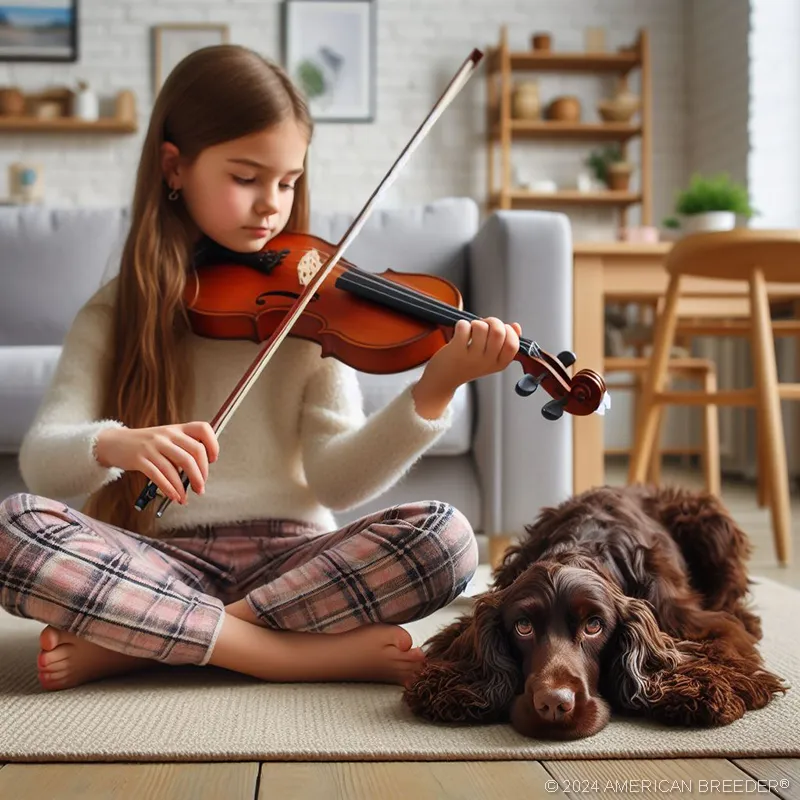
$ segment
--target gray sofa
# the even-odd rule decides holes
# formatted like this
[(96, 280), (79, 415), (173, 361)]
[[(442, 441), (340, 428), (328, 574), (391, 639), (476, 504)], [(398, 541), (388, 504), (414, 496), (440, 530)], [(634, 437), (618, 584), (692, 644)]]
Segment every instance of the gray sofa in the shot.
[[(371, 271), (396, 270), (439, 274), (456, 282), (465, 297), (465, 308), (481, 316), (492, 315), (522, 324), (524, 334), (552, 353), (572, 347), (571, 237), (567, 218), (561, 214), (529, 211), (496, 212), (481, 223), (477, 205), (468, 198), (449, 198), (418, 207), (377, 210), (345, 254), (352, 263)], [(0, 207), (0, 450), (7, 465), (13, 462), (59, 356), (61, 342), (81, 304), (114, 272), (129, 220), (125, 208), (48, 209), (39, 207)], [(343, 522), (377, 508), (414, 499), (436, 498), (454, 504), (466, 514), (480, 535), (514, 535), (545, 505), (565, 499), (572, 491), (572, 424), (568, 415), (554, 423), (543, 419), (540, 406), (549, 398), (542, 392), (524, 399), (515, 393), (515, 384), (522, 374), (516, 362), (504, 373), (484, 378), (460, 390), (455, 398), (457, 414), (452, 430), (415, 465), (403, 482), (370, 503), (338, 516)], [(421, 372), (421, 368), (402, 374), (383, 376), (359, 374), (367, 412), (379, 407)], [(314, 214), (311, 231), (331, 242), (339, 241), (353, 217), (343, 214)]]

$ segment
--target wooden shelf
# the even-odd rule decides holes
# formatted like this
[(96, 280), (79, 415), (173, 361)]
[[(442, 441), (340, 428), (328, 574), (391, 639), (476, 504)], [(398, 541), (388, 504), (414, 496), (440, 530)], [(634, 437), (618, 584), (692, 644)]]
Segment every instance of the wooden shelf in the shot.
[[(508, 25), (501, 25), (498, 46), (487, 48), (486, 138), (487, 144), (487, 209), (544, 208), (595, 206), (614, 210), (615, 225), (626, 227), (631, 206), (641, 205), (640, 225), (650, 225), (652, 214), (652, 112), (650, 44), (647, 30), (639, 30), (632, 45), (613, 52), (586, 52), (514, 51), (509, 48)], [(515, 142), (549, 140), (577, 146), (592, 142), (617, 144), (624, 160), (628, 158), (630, 139), (640, 139), (638, 175), (633, 175), (629, 190), (612, 190), (585, 192), (570, 189), (553, 192), (535, 192), (515, 187), (512, 177), (512, 148)], [(626, 122), (609, 122), (601, 121), (571, 122), (541, 118), (528, 120), (513, 117), (515, 72), (582, 73), (616, 75), (619, 92), (627, 89), (631, 71), (638, 68), (640, 75), (639, 87), (640, 107), (636, 117)], [(557, 94), (569, 96), (569, 90), (560, 86)], [(584, 164), (589, 153), (585, 152), (577, 157)], [(541, 98), (543, 108), (552, 98)], [(496, 152), (499, 156), (499, 170), (495, 159)]]
[(92, 122), (66, 117), (50, 119), (41, 119), (34, 117), (22, 117), (0, 116), (0, 131), (7, 132), (26, 132), (30, 133), (43, 132), (59, 132), (64, 133), (73, 132), (112, 133), (122, 134), (136, 132), (137, 126), (135, 122), (106, 118)]
[[(506, 193), (513, 207), (545, 208), (566, 205), (588, 205), (617, 206), (624, 207), (642, 202), (641, 194), (635, 192), (611, 191), (582, 192), (578, 191), (537, 192), (519, 189), (515, 189)], [(500, 193), (495, 193), (492, 197), (491, 202), (492, 208), (500, 207)]]
[[(639, 124), (619, 123), (570, 123), (566, 122), (511, 119), (510, 126), (512, 138), (553, 139), (618, 141), (625, 141), (634, 137), (641, 135), (642, 129)], [(492, 129), (492, 135), (496, 142), (500, 139), (500, 132), (499, 125), (495, 124)]]
[[(572, 53), (532, 51), (509, 51), (510, 68), (515, 71), (523, 71), (584, 72), (588, 73), (603, 72), (616, 72), (624, 74), (641, 65), (641, 58), (638, 52), (631, 51), (618, 53)], [(491, 68), (495, 70), (499, 69), (497, 50), (492, 50)]]
[[(51, 133), (73, 133), (128, 134), (137, 132), (136, 98), (130, 90), (120, 90), (113, 99), (113, 107), (107, 109), (106, 115), (95, 121), (83, 120), (70, 116), (72, 92), (65, 87), (57, 87), (39, 93), (23, 95), (24, 99), (20, 115), (8, 116), (0, 116), (0, 132)], [(43, 117), (38, 113), (43, 103), (54, 106), (57, 113)]]

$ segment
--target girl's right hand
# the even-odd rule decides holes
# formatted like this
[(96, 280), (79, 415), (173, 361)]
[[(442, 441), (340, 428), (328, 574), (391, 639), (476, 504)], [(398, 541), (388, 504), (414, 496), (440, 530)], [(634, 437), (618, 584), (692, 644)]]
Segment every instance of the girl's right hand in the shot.
[(186, 493), (179, 474), (181, 469), (189, 479), (193, 490), (199, 494), (203, 493), (209, 470), (209, 462), (215, 462), (220, 451), (216, 435), (211, 425), (203, 420), (186, 423), (142, 428), (106, 428), (98, 435), (94, 456), (103, 467), (117, 467), (127, 471), (135, 470), (143, 473), (156, 484), (163, 494), (175, 502), (186, 504)]

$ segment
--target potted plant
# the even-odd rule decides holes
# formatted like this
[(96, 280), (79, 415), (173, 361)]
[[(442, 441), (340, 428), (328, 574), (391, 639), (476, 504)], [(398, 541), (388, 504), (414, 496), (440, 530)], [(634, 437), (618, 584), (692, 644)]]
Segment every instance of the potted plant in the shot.
[(675, 241), (680, 238), (680, 221), (677, 216), (672, 215), (662, 219), (662, 229), (659, 234), (662, 241)]
[(585, 163), (592, 169), (597, 180), (605, 184), (610, 190), (625, 191), (629, 190), (630, 177), (635, 165), (626, 160), (618, 143), (591, 152)]
[(697, 174), (693, 175), (688, 187), (679, 193), (676, 200), (675, 212), (683, 216), (682, 228), (687, 232), (730, 230), (736, 227), (737, 214), (748, 219), (756, 213), (750, 205), (748, 193), (744, 186), (731, 180), (727, 172), (708, 177)]

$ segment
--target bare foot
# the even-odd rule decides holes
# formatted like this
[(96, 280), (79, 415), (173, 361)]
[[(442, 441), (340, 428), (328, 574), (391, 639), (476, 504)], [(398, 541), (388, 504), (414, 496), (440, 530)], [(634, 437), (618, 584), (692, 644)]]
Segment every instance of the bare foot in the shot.
[(348, 632), (335, 634), (277, 631), (256, 625), (234, 614), (227, 612), (209, 663), (269, 681), (365, 681), (406, 685), (423, 666), (425, 657), (420, 648), (413, 648), (411, 635), (400, 626), (379, 624), (368, 625)]
[(40, 635), (41, 650), (37, 660), (39, 682), (44, 689), (55, 690), (70, 688), (106, 677), (140, 669), (156, 664), (153, 660), (130, 656), (107, 649), (78, 637), (70, 633), (47, 626)]

